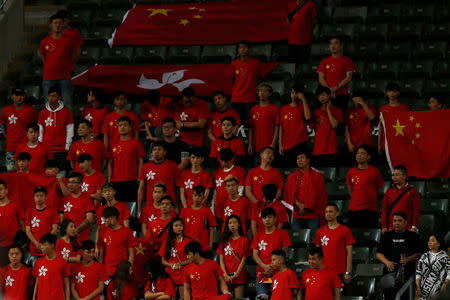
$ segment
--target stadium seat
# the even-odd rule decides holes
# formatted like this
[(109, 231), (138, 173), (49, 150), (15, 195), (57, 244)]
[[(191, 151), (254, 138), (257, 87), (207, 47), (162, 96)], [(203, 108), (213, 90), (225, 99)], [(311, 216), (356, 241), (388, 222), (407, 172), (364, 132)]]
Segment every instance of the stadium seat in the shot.
[(422, 111), (429, 110), (427, 102), (422, 99), (418, 98), (420, 99), (407, 99), (407, 100), (403, 102), (409, 107), (411, 111)]
[(430, 59), (422, 60), (415, 59), (413, 62), (403, 62), (399, 63), (400, 69), (399, 74), (399, 78), (401, 79), (410, 78), (408, 79), (415, 78), (419, 78), (428, 79), (432, 77), (435, 60)]
[(168, 62), (171, 64), (182, 64), (197, 63), (199, 62), (200, 54), (200, 46), (170, 46), (168, 52)]
[(42, 80), (42, 67), (38, 66), (31, 67), (31, 66), (27, 68), (26, 68), (23, 73), (22, 75), (22, 79), (24, 83), (29, 84), (40, 84), (40, 83)]
[(277, 44), (272, 45), (272, 48), (271, 61), (285, 62), (289, 61), (289, 53), (288, 46), (286, 43), (280, 44), (277, 43)]
[(75, 10), (70, 12), (70, 17), (69, 15), (71, 27), (72, 26), (79, 29), (80, 28), (90, 28), (92, 16), (92, 10), (88, 10), (84, 9), (85, 10)]
[(88, 8), (99, 8), (101, 5), (101, 0), (71, 0), (70, 2), (69, 0), (68, 8), (69, 10), (73, 10), (75, 8), (85, 9)]
[(433, 23), (434, 15), (434, 10), (436, 6), (437, 5), (431, 4), (427, 4), (429, 5), (404, 5), (402, 8), (402, 13), (401, 11), (402, 18), (404, 23), (414, 22)]
[(379, 229), (363, 228), (354, 228), (356, 229), (352, 229), (352, 231), (354, 238), (356, 242), (354, 246), (365, 246), (369, 247), (373, 246), (377, 246), (380, 240), (381, 236), (381, 230)]
[(375, 293), (375, 287), (376, 279), (374, 278), (352, 278), (352, 280), (346, 287), (343, 292), (343, 296), (359, 296), (364, 298), (362, 299), (372, 299)]
[(366, 67), (365, 77), (370, 80), (375, 79), (396, 79), (399, 71), (399, 67), (406, 61), (400, 62), (395, 59), (387, 59), (380, 62), (367, 62)]
[(380, 57), (384, 59), (388, 58), (405, 59), (409, 59), (411, 58), (411, 54), (413, 47), (411, 42), (407, 41), (393, 41), (388, 43), (384, 43), (381, 48), (381, 50)]
[(383, 274), (384, 265), (382, 264), (358, 264), (356, 267), (356, 276), (359, 277), (381, 277)]
[(393, 23), (391, 24), (399, 22), (398, 21), (398, 17), (400, 16), (400, 5), (391, 5), (383, 6), (371, 5), (368, 11), (367, 20), (367, 24), (380, 23), (388, 23), (386, 24)]
[(351, 58), (356, 60), (360, 59), (367, 60), (373, 60), (377, 58), (378, 56), (379, 49), (379, 45), (377, 42), (373, 41), (372, 42), (368, 41), (362, 41), (364, 42), (350, 43), (346, 44), (345, 43), (343, 53), (344, 51), (344, 55), (351, 57)]
[(137, 206), (135, 202), (125, 202), (128, 206), (130, 212), (130, 216), (132, 217), (136, 217), (137, 213)]
[(434, 67), (434, 78), (438, 79), (443, 78), (441, 79), (450, 78), (450, 65), (448, 62), (444, 61), (436, 61)]
[(99, 25), (100, 26), (110, 26), (117, 27), (121, 23), (124, 16), (126, 12), (126, 10), (122, 9), (108, 9), (104, 10), (98, 11), (98, 15), (95, 16), (93, 22), (95, 26)]
[(336, 177), (336, 168), (332, 167), (320, 167), (315, 169), (319, 170), (318, 171), (322, 173), (326, 182), (334, 182)]
[(424, 28), (424, 31), (422, 35), (422, 40), (440, 40), (444, 41), (450, 39), (450, 23), (441, 23), (437, 24), (426, 24)]
[(447, 51), (447, 42), (443, 41), (427, 41), (425, 42), (421, 42), (418, 46), (416, 54), (417, 57), (428, 58), (438, 59), (442, 59), (444, 58)]
[(331, 6), (324, 6), (316, 4), (317, 16), (317, 18), (319, 22), (319, 24), (323, 24), (328, 23), (326, 24), (333, 23), (333, 21), (334, 21), (332, 16), (333, 14), (333, 9), (335, 9)]
[(308, 261), (308, 249), (306, 248), (295, 248), (291, 250), (292, 255), (290, 258), (291, 261), (296, 262), (304, 262)]
[(427, 214), (442, 214), (446, 216), (448, 215), (448, 199), (421, 199), (421, 212)]
[(114, 8), (123, 8), (128, 9), (132, 7), (134, 3), (134, 1), (132, 0), (102, 0), (102, 5), (103, 9)]
[(368, 262), (368, 259), (370, 255), (370, 251), (369, 247), (353, 247), (352, 250), (352, 260), (354, 265), (357, 264), (364, 264)]
[(134, 49), (131, 47), (116, 47), (112, 48), (103, 48), (101, 51), (101, 55), (99, 59), (99, 63), (104, 64), (126, 64), (130, 63), (132, 56), (133, 58), (133, 53)]
[(326, 188), (329, 200), (330, 199), (348, 199), (349, 197), (348, 189), (346, 183), (341, 183), (330, 182), (326, 183)]
[(391, 26), (389, 32), (388, 38), (392, 41), (397, 41), (401, 40), (408, 41), (415, 41), (419, 40), (422, 34), (423, 30), (423, 24), (419, 23), (406, 23), (404, 24), (396, 24)]
[(433, 198), (445, 197), (450, 195), (450, 186), (449, 182), (442, 182), (430, 181), (432, 182), (427, 182), (427, 191), (429, 196)]
[(353, 6), (351, 7), (339, 7), (335, 8), (333, 16), (336, 22), (347, 23), (364, 23), (367, 17), (368, 11), (368, 10), (367, 6)]
[(297, 276), (298, 279), (301, 279), (302, 274), (306, 269), (310, 268), (309, 264), (299, 264), (294, 266), (292, 270), (294, 271)]
[(367, 93), (368, 93), (370, 98), (381, 97), (385, 96), (386, 87), (390, 80), (388, 79), (378, 79), (374, 80), (370, 80), (366, 82), (367, 89)]
[(357, 37), (359, 41), (385, 41), (388, 35), (389, 28), (388, 24), (374, 23), (371, 24), (363, 25), (356, 31), (356, 37)]
[(295, 73), (294, 77), (296, 81), (306, 79), (314, 79), (317, 83), (318, 77), (317, 69), (320, 64), (320, 61), (316, 61), (311, 64), (302, 64), (297, 66), (296, 75)]
[(254, 299), (256, 297), (255, 280), (253, 279), (254, 280), (249, 281), (247, 285), (245, 285), (244, 291), (244, 295), (249, 296), (250, 296), (251, 299)]
[(354, 60), (355, 70), (352, 74), (352, 78), (355, 79), (361, 79), (365, 73), (365, 69), (366, 63), (364, 60), (356, 60), (355, 62)]
[(436, 11), (435, 20), (436, 18), (436, 23), (449, 22), (450, 20), (450, 8), (447, 6), (443, 6), (445, 7), (439, 7)]
[(424, 80), (420, 79), (403, 79), (403, 80), (398, 83), (400, 83), (401, 91), (403, 97), (417, 97), (421, 96), (424, 88), (425, 82)]
[(85, 65), (77, 64), (75, 67), (74, 74), (76, 75), (80, 74), (89, 69), (90, 65)]
[(100, 57), (101, 53), (101, 48), (97, 47), (83, 47), (82, 49), (81, 47), (80, 57), (77, 63), (82, 64), (91, 64), (91, 65), (97, 62), (97, 61)]
[(320, 60), (326, 57), (330, 56), (329, 43), (327, 42), (322, 42), (320, 43), (313, 43), (311, 47), (311, 57), (313, 61), (316, 60)]
[(295, 74), (295, 64), (293, 63), (282, 63), (278, 65), (273, 69), (271, 71), (265, 78), (265, 79), (270, 80), (285, 80), (283, 81), (291, 80)]
[(231, 61), (235, 58), (236, 54), (236, 46), (232, 45), (206, 45), (203, 50), (201, 56), (202, 63), (231, 63)]
[(437, 79), (439, 80), (431, 80), (427, 81), (427, 82), (424, 92), (425, 95), (429, 95), (434, 94), (443, 96), (447, 96), (450, 90), (450, 86), (449, 82), (444, 79), (449, 79), (447, 78), (441, 77)]
[(26, 96), (27, 102), (36, 103), (40, 103), (42, 98), (41, 97), (41, 86), (39, 85), (34, 85), (32, 86), (25, 86), (24, 88)]
[(270, 44), (256, 44), (252, 46), (251, 51), (251, 56), (258, 59), (263, 62), (268, 62), (270, 59), (272, 51), (272, 45)]
[(265, 80), (264, 82), (272, 86), (273, 91), (272, 94), (272, 99), (271, 99), (274, 104), (277, 103), (279, 106), (283, 104), (280, 103), (283, 95), (285, 94), (287, 81), (281, 80), (273, 81)]
[(443, 220), (441, 216), (432, 214), (421, 214), (419, 218), (418, 230), (421, 235), (422, 236), (428, 238), (429, 235), (433, 233), (442, 234), (443, 234), (445, 230), (443, 227)]
[(358, 24), (325, 24), (321, 27), (319, 39), (322, 41), (328, 41), (333, 37), (337, 36), (341, 38), (345, 42), (349, 41), (353, 39), (355, 35), (355, 28), (362, 25)]
[(315, 93), (315, 91), (319, 85), (319, 83), (317, 79), (306, 79), (305, 81), (304, 79), (305, 89), (305, 94), (309, 94), (309, 96), (314, 95)]
[(257, 266), (253, 264), (246, 264), (246, 266), (245, 267), (248, 273), (250, 279), (255, 279), (256, 277), (256, 270)]
[(365, 299), (361, 296), (341, 296), (340, 299), (343, 300), (363, 300)]
[(167, 47), (165, 46), (156, 46), (152, 47), (139, 47), (135, 48), (134, 62), (138, 64), (162, 64), (165, 62), (167, 54)]
[(337, 182), (341, 183), (345, 183), (346, 181), (347, 174), (351, 167), (339, 167), (337, 171), (336, 180)]
[(289, 230), (289, 234), (291, 239), (291, 241), (294, 247), (304, 246), (309, 244), (310, 237), (311, 231), (310, 233), (310, 229), (301, 229), (297, 230)]
[(114, 30), (115, 29), (110, 26), (94, 26), (96, 27), (91, 30), (92, 31), (86, 32), (86, 36), (83, 35), (84, 31), (82, 31), (81, 30), (83, 39), (86, 43), (86, 45), (99, 45), (106, 46), (106, 40), (110, 38), (111, 38), (112, 34)]

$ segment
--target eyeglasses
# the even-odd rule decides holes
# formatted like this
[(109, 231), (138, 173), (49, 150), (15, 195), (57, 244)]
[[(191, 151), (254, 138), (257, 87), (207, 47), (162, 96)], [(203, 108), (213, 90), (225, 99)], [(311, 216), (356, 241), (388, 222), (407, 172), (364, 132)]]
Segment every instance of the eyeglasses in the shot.
[(175, 127), (173, 125), (169, 125), (167, 126), (162, 126), (163, 129), (170, 129)]
[(78, 184), (81, 182), (77, 181), (69, 181), (66, 183), (71, 184)]

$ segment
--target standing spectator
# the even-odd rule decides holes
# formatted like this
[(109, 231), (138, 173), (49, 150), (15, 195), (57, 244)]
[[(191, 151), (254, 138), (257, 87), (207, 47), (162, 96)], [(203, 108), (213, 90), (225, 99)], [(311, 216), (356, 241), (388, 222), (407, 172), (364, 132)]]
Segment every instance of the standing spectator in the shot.
[(33, 284), (33, 279), (31, 271), (27, 266), (22, 263), (23, 256), (24, 256), (23, 250), (18, 244), (11, 244), (8, 248), (7, 254), (8, 254), (9, 263), (2, 271), (0, 286), (0, 295), (2, 295), (4, 299), (24, 300), (31, 299)]
[(384, 186), (384, 182), (380, 172), (376, 167), (369, 165), (371, 149), (368, 145), (363, 144), (358, 147), (356, 153), (356, 159), (357, 165), (349, 170), (346, 177), (346, 181), (351, 197), (349, 207), (349, 224), (355, 228), (378, 228), (378, 193)]
[(17, 162), (17, 157), (19, 153), (26, 152), (31, 155), (31, 159), (29, 167), (30, 172), (37, 174), (43, 174), (45, 165), (48, 160), (53, 160), (53, 155), (51, 151), (49, 151), (48, 147), (42, 143), (39, 142), (39, 126), (35, 123), (31, 123), (26, 126), (27, 140), (18, 145), (14, 158)]
[(234, 135), (236, 135), (241, 122), (238, 112), (234, 109), (227, 106), (227, 99), (225, 93), (222, 91), (215, 91), (212, 97), (215, 105), (215, 110), (210, 113), (208, 125), (208, 129), (207, 134), (209, 139), (213, 142), (220, 137), (223, 133), (223, 119), (227, 118), (231, 118), (235, 121), (232, 125), (231, 132)]
[(278, 147), (279, 145), (279, 152), (282, 157), (282, 163), (284, 167), (290, 167), (294, 162), (299, 151), (308, 151), (308, 129), (306, 124), (311, 120), (311, 113), (309, 105), (304, 95), (304, 84), (296, 84), (291, 91), (291, 103), (283, 106), (280, 110), (280, 129)]
[(94, 207), (97, 208), (100, 202), (102, 197), (102, 192), (101, 194), (102, 187), (105, 182), (105, 177), (101, 171), (97, 171), (92, 168), (92, 155), (85, 153), (79, 156), (77, 160), (78, 164), (83, 176), (83, 181), (81, 187), (81, 191), (88, 196), (89, 196), (94, 203)]
[(189, 148), (188, 144), (184, 142), (180, 139), (176, 137), (176, 133), (177, 129), (175, 119), (168, 118), (163, 120), (162, 130), (163, 136), (162, 143), (164, 143), (167, 154), (167, 159), (176, 162), (180, 171), (182, 171), (188, 167), (189, 163)]
[(107, 288), (107, 299), (114, 300), (132, 300), (136, 299), (139, 295), (139, 291), (136, 282), (134, 282), (132, 274), (132, 263), (126, 260), (121, 260), (118, 264), (114, 274), (113, 278)]
[(92, 166), (97, 172), (102, 172), (106, 165), (107, 150), (103, 143), (99, 139), (94, 139), (92, 134), (93, 124), (87, 120), (83, 120), (79, 123), (77, 132), (79, 137), (82, 139), (73, 143), (70, 148), (67, 158), (70, 162), (71, 166), (76, 172), (80, 172), (81, 170), (77, 160), (78, 160), (79, 156), (86, 153), (91, 155), (92, 159)]
[(431, 111), (435, 110), (439, 110), (444, 108), (444, 100), (442, 96), (438, 95), (431, 95), (429, 98), (428, 102), (428, 106)]
[(279, 107), (270, 103), (270, 98), (272, 94), (272, 88), (269, 84), (263, 83), (258, 86), (259, 104), (251, 108), (248, 118), (249, 131), (248, 152), (250, 155), (254, 154), (256, 155), (261, 152), (263, 148), (268, 147), (275, 149), (278, 139), (280, 121), (279, 120)]
[(306, 0), (289, 0), (287, 10), (288, 23), (290, 24), (288, 37), (289, 49), (289, 61), (298, 65), (308, 63), (310, 62), (311, 47), (312, 41), (312, 31), (317, 22), (316, 4), (312, 1)]
[(317, 232), (314, 239), (314, 244), (322, 248), (324, 256), (324, 265), (338, 274), (341, 280), (344, 284), (348, 284), (351, 280), (352, 260), (352, 246), (355, 242), (352, 233), (348, 227), (338, 223), (337, 218), (339, 215), (339, 210), (336, 204), (330, 202), (325, 209), (325, 217), (327, 224), (321, 227)]
[(6, 106), (1, 110), (0, 117), (0, 124), (3, 128), (3, 131), (6, 137), (6, 166), (8, 171), (12, 171), (15, 167), (13, 158), (17, 148), (25, 139), (26, 126), (37, 121), (37, 114), (33, 107), (24, 103), (25, 95), (24, 89), (18, 88), (12, 88), (11, 97), (13, 104)]
[(60, 225), (60, 232), (61, 238), (57, 240), (55, 247), (56, 256), (61, 257), (70, 263), (76, 263), (80, 262), (81, 258), (80, 251), (79, 252), (80, 246), (79, 242), (77, 238), (77, 233), (75, 225), (73, 221), (69, 219), (64, 219)]
[(173, 114), (174, 104), (172, 99), (167, 97), (161, 97), (159, 90), (150, 90), (147, 94), (146, 100), (143, 103), (141, 109), (141, 119), (144, 123), (146, 133), (148, 138), (151, 142), (162, 141), (162, 128), (163, 120), (167, 118), (172, 118)]
[(314, 110), (311, 124), (315, 131), (313, 154), (313, 159), (317, 165), (324, 166), (336, 165), (338, 157), (338, 147), (336, 133), (338, 125), (343, 123), (343, 115), (341, 109), (340, 109), (332, 104), (330, 98), (331, 92), (329, 88), (324, 86), (319, 86), (316, 90), (316, 95), (321, 105), (320, 107)]
[(82, 36), (78, 30), (70, 26), (69, 12), (68, 11), (63, 9), (58, 11), (57, 14), (58, 15), (63, 18), (63, 31), (62, 29), (63, 34), (70, 38), (72, 40), (73, 46), (74, 56), (74, 60), (71, 71), (75, 71), (75, 65), (79, 58), (81, 53), (81, 49), (80, 49), (83, 44)]
[(314, 300), (318, 299), (329, 300), (335, 299), (336, 300), (340, 299), (340, 291), (342, 284), (335, 272), (327, 268), (323, 263), (324, 255), (321, 248), (317, 247), (314, 247), (309, 250), (309, 256), (308, 260), (311, 267), (303, 272), (299, 284), (300, 288), (298, 298), (298, 300)]
[(117, 143), (121, 139), (121, 135), (118, 130), (119, 126), (119, 120), (122, 117), (129, 117), (131, 129), (128, 134), (131, 137), (138, 139), (141, 128), (139, 117), (135, 113), (125, 108), (128, 102), (127, 95), (123, 91), (119, 91), (121, 92), (116, 93), (114, 100), (114, 111), (113, 111), (106, 115), (102, 127), (101, 132), (104, 136), (103, 135), (103, 140), (106, 148), (110, 151), (112, 146)]
[(417, 190), (407, 183), (407, 171), (406, 167), (402, 165), (399, 165), (394, 168), (392, 176), (393, 184), (386, 192), (383, 199), (382, 214), (381, 213), (382, 232), (384, 233), (393, 228), (393, 224), (390, 221), (395, 212), (400, 211), (404, 212), (408, 216), (407, 223), (408, 229), (417, 233), (417, 226), (419, 221), (420, 211), (420, 196)]
[(209, 115), (208, 104), (203, 100), (196, 98), (194, 88), (188, 87), (183, 90), (181, 95), (182, 99), (175, 107), (174, 118), (176, 122), (176, 126), (179, 131), (180, 139), (190, 146), (200, 147), (204, 145), (205, 129)]
[[(233, 133), (233, 131), (236, 126), (236, 120), (232, 117), (226, 117), (221, 120), (221, 126), (223, 134), (216, 138), (211, 144), (210, 156), (212, 159), (219, 160), (220, 165), (223, 166), (220, 162), (220, 153), (223, 149), (230, 148), (237, 157), (233, 157), (233, 162), (237, 161), (238, 163), (242, 163), (243, 158), (245, 155), (245, 147), (244, 142)], [(214, 163), (217, 164), (216, 160)]]
[(16, 173), (22, 173), (26, 174), (30, 173), (30, 171), (28, 167), (30, 163), (31, 159), (31, 155), (30, 154), (26, 152), (23, 152), (18, 154), (16, 163), (17, 167)]
[(293, 299), (296, 297), (298, 288), (297, 276), (291, 269), (287, 268), (286, 263), (286, 254), (283, 250), (277, 249), (272, 251), (271, 264), (272, 269), (278, 271), (273, 277), (272, 289), (271, 300), (284, 300)]
[(41, 110), (39, 114), (38, 124), (39, 126), (39, 141), (45, 144), (53, 154), (54, 159), (56, 160), (60, 169), (65, 170), (69, 169), (68, 163), (66, 159), (67, 154), (66, 151), (69, 151), (74, 133), (74, 123), (72, 113), (63, 103), (61, 100), (61, 91), (56, 87), (50, 87), (48, 90), (48, 101), (45, 106), (45, 109)]
[(93, 126), (92, 131), (94, 138), (99, 138), (101, 133), (102, 127), (105, 119), (109, 112), (108, 108), (103, 105), (104, 97), (103, 90), (96, 88), (91, 88), (87, 95), (87, 105), (83, 108), (82, 115), (83, 119), (87, 120), (91, 122)]
[(108, 181), (114, 183), (116, 191), (116, 196), (119, 201), (128, 202), (136, 202), (138, 185), (137, 179), (141, 172), (145, 155), (145, 151), (140, 141), (130, 136), (132, 129), (132, 122), (130, 118), (126, 116), (122, 116), (117, 120), (118, 126), (119, 140), (111, 145), (110, 152), (110, 159), (108, 163)]
[(319, 82), (321, 85), (330, 89), (332, 98), (335, 106), (339, 107), (345, 115), (347, 104), (349, 99), (348, 92), (348, 85), (352, 79), (352, 73), (356, 70), (353, 61), (349, 58), (343, 55), (343, 44), (341, 39), (337, 37), (330, 38), (330, 48), (331, 56), (323, 59), (322, 60), (317, 70), (319, 74)]
[(345, 118), (345, 134), (348, 150), (352, 153), (356, 151), (358, 147), (364, 144), (372, 147), (372, 123), (376, 117), (376, 108), (365, 103), (365, 93), (361, 92), (352, 93), (352, 99), (354, 106), (347, 109), (347, 112)]
[(67, 35), (63, 32), (64, 28), (64, 21), (62, 16), (55, 14), (50, 17), (50, 25), (51, 33), (41, 41), (40, 48), (40, 54), (44, 64), (43, 81), (42, 91), (44, 95), (48, 95), (51, 87), (55, 86), (61, 91), (60, 94), (66, 106), (72, 109), (72, 99), (73, 89), (71, 81), (71, 73), (79, 55), (79, 46), (74, 43), (72, 36)]
[(216, 219), (219, 214), (222, 218), (223, 224), (222, 233), (225, 227), (227, 219), (232, 215), (238, 216), (245, 236), (247, 236), (247, 228), (251, 213), (249, 200), (245, 197), (239, 194), (238, 189), (239, 188), (238, 183), (239, 182), (237, 178), (231, 174), (224, 178), (224, 181), (226, 185), (226, 190), (228, 194), (224, 204), (224, 209), (220, 214), (216, 213)]
[(161, 246), (166, 240), (168, 236), (168, 228), (167, 226), (174, 216), (173, 212), (174, 208), (174, 201), (168, 196), (163, 196), (160, 201), (160, 217), (148, 223), (148, 229), (145, 234), (145, 237), (153, 247), (156, 253), (157, 253)]
[(262, 78), (261, 71), (261, 62), (257, 59), (250, 57), (251, 43), (245, 39), (237, 43), (238, 49), (238, 58), (231, 63), (232, 74), (232, 91), (231, 104), (234, 109), (239, 112), (240, 118), (243, 121), (248, 119), (249, 113), (251, 108), (256, 102), (256, 97), (255, 92), (258, 80)]
[(403, 211), (396, 211), (392, 216), (393, 230), (388, 231), (383, 235), (377, 250), (376, 256), (379, 261), (385, 265), (384, 274), (388, 274), (393, 277), (390, 286), (388, 286), (385, 281), (383, 284), (384, 294), (384, 299), (389, 300), (394, 300), (397, 292), (409, 278), (415, 274), (415, 269), (416, 261), (420, 258), (422, 251), (422, 245), (418, 234), (407, 230), (408, 217)]
[(297, 163), (298, 169), (288, 176), (284, 193), (284, 201), (290, 205), (289, 210), (293, 211), (292, 216), (293, 217), (291, 225), (293, 229), (309, 228), (310, 229), (318, 229), (323, 218), (325, 209), (327, 202), (327, 197), (324, 177), (320, 172), (310, 167), (311, 156), (309, 152), (299, 152), (297, 156)]

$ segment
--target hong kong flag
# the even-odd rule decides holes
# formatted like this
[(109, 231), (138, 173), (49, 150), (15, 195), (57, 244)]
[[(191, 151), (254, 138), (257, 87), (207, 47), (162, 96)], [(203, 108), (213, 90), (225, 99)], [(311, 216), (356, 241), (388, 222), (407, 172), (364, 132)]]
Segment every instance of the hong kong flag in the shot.
[(408, 175), (420, 178), (450, 177), (450, 109), (431, 111), (397, 112), (383, 112), (381, 116), (385, 133), (386, 153), (391, 169), (397, 165), (405, 165), (408, 171)]

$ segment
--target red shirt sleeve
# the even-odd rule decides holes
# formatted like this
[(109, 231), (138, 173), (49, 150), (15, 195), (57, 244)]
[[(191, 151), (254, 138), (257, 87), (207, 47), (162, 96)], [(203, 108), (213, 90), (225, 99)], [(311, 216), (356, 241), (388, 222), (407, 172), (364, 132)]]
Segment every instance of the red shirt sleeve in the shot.
[(374, 178), (377, 191), (378, 190), (384, 187), (384, 181), (382, 177), (381, 173), (378, 168), (374, 168)]
[(345, 239), (346, 245), (351, 245), (355, 243), (355, 240), (350, 229), (348, 227), (346, 228)]
[(320, 245), (320, 241), (321, 231), (322, 228), (319, 228), (318, 231), (317, 231), (313, 241), (313, 244), (318, 245)]
[(207, 213), (207, 217), (208, 225), (212, 227), (214, 227), (218, 226), (216, 220), (214, 216), (209, 208), (206, 208)]
[(293, 272), (289, 272), (289, 282), (290, 286), (288, 286), (292, 289), (294, 289), (298, 288), (298, 282), (296, 274), (292, 271)]
[(273, 108), (273, 113), (275, 116), (275, 125), (280, 125), (280, 111), (278, 107), (279, 106), (274, 105)]
[(283, 240), (282, 248), (288, 247), (292, 246), (291, 240), (288, 233), (284, 230), (282, 230), (282, 242)]
[(142, 144), (139, 140), (137, 140), (138, 144), (137, 153), (137, 157), (140, 158), (146, 157), (146, 154), (144, 148)]
[(221, 277), (225, 274), (224, 273), (223, 271), (215, 261), (212, 261), (214, 274), (217, 276), (215, 277)]
[(332, 275), (331, 281), (332, 279), (332, 285), (333, 289), (340, 288), (342, 287), (342, 283), (339, 278), (337, 274), (335, 272), (331, 272), (330, 270), (331, 277)]
[(133, 113), (132, 121), (132, 125), (133, 129), (135, 132), (139, 132), (141, 130), (141, 126), (139, 118), (136, 114)]
[(325, 59), (322, 59), (319, 66), (317, 70), (318, 73), (325, 73), (325, 65), (326, 63)]

